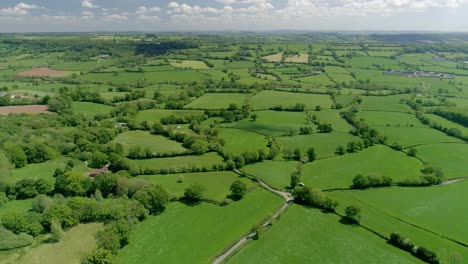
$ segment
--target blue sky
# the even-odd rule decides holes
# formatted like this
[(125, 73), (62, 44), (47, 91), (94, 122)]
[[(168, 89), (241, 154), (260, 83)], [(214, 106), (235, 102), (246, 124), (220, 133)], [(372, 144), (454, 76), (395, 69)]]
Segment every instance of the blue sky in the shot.
[(184, 0), (171, 1), (157, 0), (0, 0), (0, 32), (99, 31), (118, 31), (127, 30), (150, 31), (169, 31), (182, 30), (187, 31), (202, 30), (281, 30), (286, 29), (309, 30), (394, 30), (417, 31), (468, 31), (468, 0)]

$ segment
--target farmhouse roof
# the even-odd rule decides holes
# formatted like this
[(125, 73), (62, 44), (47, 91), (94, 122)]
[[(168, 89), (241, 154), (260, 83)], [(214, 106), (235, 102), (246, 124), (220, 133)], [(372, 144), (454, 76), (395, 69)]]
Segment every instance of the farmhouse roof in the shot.
[(98, 175), (107, 173), (109, 170), (109, 165), (106, 165), (101, 168), (99, 169), (94, 169), (89, 172), (88, 171), (88, 176), (93, 177), (94, 177)]

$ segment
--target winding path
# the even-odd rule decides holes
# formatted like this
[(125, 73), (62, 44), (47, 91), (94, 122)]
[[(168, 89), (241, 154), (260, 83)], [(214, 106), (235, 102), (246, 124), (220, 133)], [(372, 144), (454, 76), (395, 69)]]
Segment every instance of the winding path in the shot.
[[(257, 234), (254, 232), (252, 232), (243, 237), (238, 241), (230, 247), (221, 255), (216, 258), (211, 264), (218, 264), (222, 263), (231, 255), (237, 250), (250, 241)], [(286, 202), (281, 208), (276, 211), (272, 218), (277, 219), (289, 206), (293, 199), (292, 195), (290, 193), (277, 190), (268, 185), (264, 181), (259, 180), (259, 184), (265, 189), (277, 195), (282, 197)], [(263, 228), (271, 225), (271, 219), (269, 219), (262, 224)], [(234, 172), (238, 174), (243, 174), (239, 171), (234, 169)]]

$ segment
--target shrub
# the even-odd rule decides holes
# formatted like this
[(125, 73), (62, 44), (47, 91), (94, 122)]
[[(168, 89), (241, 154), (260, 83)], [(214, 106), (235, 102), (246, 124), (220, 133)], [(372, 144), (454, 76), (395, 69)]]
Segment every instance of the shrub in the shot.
[(17, 235), (10, 231), (4, 228), (0, 227), (0, 250), (7, 250), (19, 248), (31, 245), (34, 241), (33, 237), (24, 233), (21, 233)]
[(203, 200), (206, 189), (205, 187), (197, 183), (194, 183), (184, 190), (184, 199), (185, 199), (190, 202), (197, 202)]

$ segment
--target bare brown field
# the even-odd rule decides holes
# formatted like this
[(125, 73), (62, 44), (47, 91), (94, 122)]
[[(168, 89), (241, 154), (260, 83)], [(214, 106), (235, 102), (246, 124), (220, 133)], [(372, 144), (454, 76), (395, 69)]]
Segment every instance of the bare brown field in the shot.
[(21, 106), (10, 106), (0, 107), (0, 115), (16, 114), (29, 113), (33, 114), (44, 113), (50, 114), (52, 112), (48, 111), (48, 106), (44, 105), (23, 105)]
[(307, 54), (299, 54), (301, 55), (296, 55), (290, 56), (286, 58), (285, 57), (285, 62), (298, 63), (308, 63), (309, 55)]
[(66, 75), (70, 73), (69, 71), (66, 71), (52, 70), (48, 68), (37, 68), (18, 73), (17, 74), (18, 76), (29, 77), (60, 77)]

